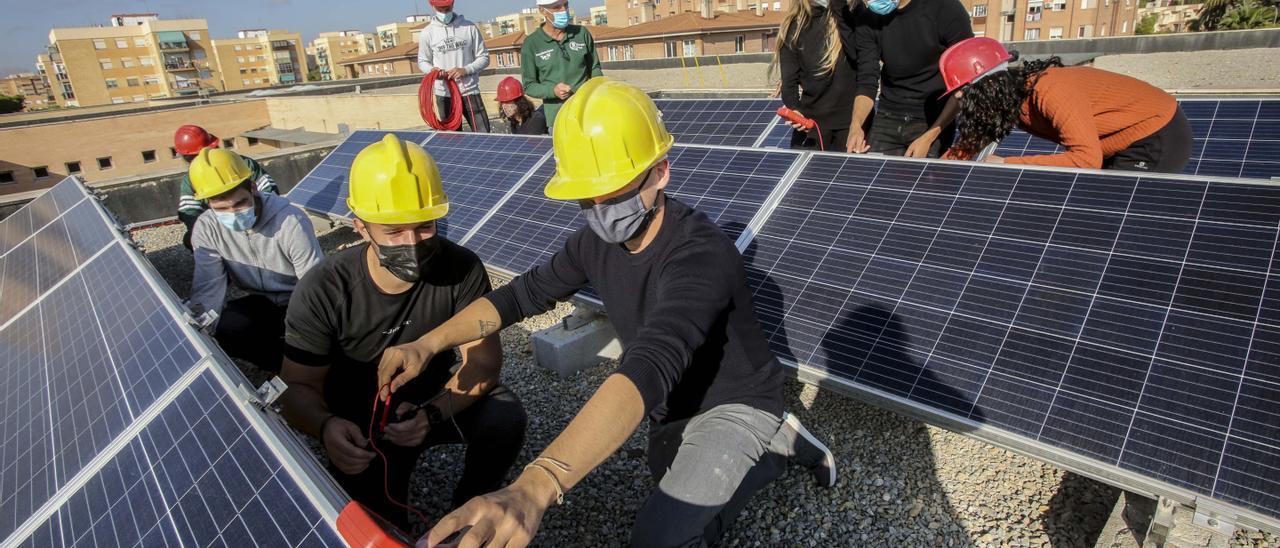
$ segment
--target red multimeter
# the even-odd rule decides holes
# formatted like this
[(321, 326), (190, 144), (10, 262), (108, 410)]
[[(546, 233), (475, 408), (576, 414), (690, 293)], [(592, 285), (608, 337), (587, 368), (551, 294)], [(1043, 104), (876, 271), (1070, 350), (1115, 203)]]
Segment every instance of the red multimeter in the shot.
[(793, 110), (784, 106), (777, 109), (777, 115), (792, 123), (797, 124), (807, 130), (812, 130), (815, 126), (815, 122), (808, 118)]

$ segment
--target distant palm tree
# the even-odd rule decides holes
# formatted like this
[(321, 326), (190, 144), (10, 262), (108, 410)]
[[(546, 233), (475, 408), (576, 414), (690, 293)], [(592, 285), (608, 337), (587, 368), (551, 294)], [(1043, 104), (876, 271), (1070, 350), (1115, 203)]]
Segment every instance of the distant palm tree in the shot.
[(1218, 30), (1239, 30), (1272, 27), (1280, 23), (1280, 4), (1274, 0), (1263, 1), (1257, 0), (1206, 0), (1193, 30), (1213, 31)]

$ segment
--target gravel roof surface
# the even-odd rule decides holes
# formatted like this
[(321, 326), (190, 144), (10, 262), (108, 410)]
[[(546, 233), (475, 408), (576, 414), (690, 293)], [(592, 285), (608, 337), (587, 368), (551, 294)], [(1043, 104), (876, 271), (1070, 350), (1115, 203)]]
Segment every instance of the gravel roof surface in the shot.
[[(840, 477), (835, 488), (817, 488), (806, 471), (795, 466), (754, 498), (722, 543), (727, 546), (1095, 546), (1137, 547), (1133, 531), (1122, 531), (1113, 538), (1098, 539), (1120, 490), (957, 434), (854, 401), (832, 392), (792, 381), (787, 386), (788, 407), (837, 455)], [(644, 457), (644, 424), (619, 451), (566, 496), (566, 504), (548, 511), (534, 543), (540, 546), (625, 546), (634, 515), (652, 486)], [(573, 309), (564, 303), (558, 309), (503, 331), (505, 359), (502, 381), (519, 395), (530, 415), (525, 453), (517, 468), (553, 439), (617, 364), (610, 361), (564, 380), (534, 364), (528, 334), (553, 324)], [(461, 474), (461, 447), (446, 447), (425, 452), (411, 490), (412, 501), (432, 519), (444, 516), (455, 479)], [(134, 236), (156, 268), (183, 299), (190, 289), (191, 256), (181, 245), (182, 225), (169, 225), (135, 231)], [(351, 231), (316, 221), (322, 244), (328, 252), (355, 241)], [(1230, 542), (1234, 546), (1280, 546), (1280, 536), (1241, 532)], [(268, 377), (246, 362), (239, 366), (256, 385)], [(326, 459), (312, 439), (307, 442), (322, 462)]]

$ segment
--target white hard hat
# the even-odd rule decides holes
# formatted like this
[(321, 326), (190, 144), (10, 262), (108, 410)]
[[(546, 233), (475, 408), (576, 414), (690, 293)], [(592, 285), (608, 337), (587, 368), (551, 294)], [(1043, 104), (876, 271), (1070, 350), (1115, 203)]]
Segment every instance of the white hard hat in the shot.
[(560, 2), (562, 0), (537, 0), (537, 6), (547, 6), (555, 4)]

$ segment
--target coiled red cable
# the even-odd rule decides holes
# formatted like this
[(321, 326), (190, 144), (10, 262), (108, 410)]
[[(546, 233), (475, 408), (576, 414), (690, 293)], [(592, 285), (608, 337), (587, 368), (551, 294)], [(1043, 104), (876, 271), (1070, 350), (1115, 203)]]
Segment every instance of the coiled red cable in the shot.
[(463, 114), (463, 98), (456, 80), (446, 78), (446, 87), (449, 91), (451, 108), (449, 118), (445, 120), (440, 120), (435, 113), (436, 103), (434, 90), (436, 82), (444, 75), (440, 69), (434, 69), (425, 76), (420, 85), (418, 94), (420, 106), (420, 113), (425, 123), (436, 130), (449, 131), (456, 131), (461, 129)]

